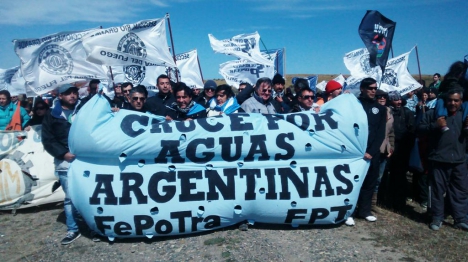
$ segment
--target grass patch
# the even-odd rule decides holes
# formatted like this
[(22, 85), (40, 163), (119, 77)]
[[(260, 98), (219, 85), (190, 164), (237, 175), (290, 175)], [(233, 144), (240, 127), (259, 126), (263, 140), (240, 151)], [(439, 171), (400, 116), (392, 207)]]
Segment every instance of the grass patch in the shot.
[(228, 251), (224, 251), (224, 253), (223, 251), (221, 255), (222, 257), (223, 258), (227, 258), (231, 256), (231, 253)]
[(218, 245), (218, 246), (223, 244), (226, 241), (225, 238), (221, 237), (215, 237), (217, 238), (213, 238), (205, 240), (204, 243), (206, 245)]

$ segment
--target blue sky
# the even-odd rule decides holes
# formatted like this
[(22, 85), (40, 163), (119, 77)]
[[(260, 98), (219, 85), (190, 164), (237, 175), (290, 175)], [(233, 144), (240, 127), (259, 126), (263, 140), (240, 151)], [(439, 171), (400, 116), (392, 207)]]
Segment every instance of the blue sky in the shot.
[[(228, 55), (214, 53), (210, 46), (207, 34), (211, 33), (218, 39), (226, 39), (238, 34), (258, 31), (267, 48), (286, 48), (286, 74), (349, 74), (342, 61), (345, 53), (364, 46), (358, 34), (358, 26), (367, 10), (378, 10), (387, 17), (397, 22), (393, 43), (394, 57), (410, 50), (414, 45), (418, 46), (422, 74), (432, 74), (436, 72), (445, 74), (450, 64), (468, 54), (468, 0), (400, 0), (386, 1), (364, 0), (247, 0), (151, 0), (147, 1), (139, 0), (130, 1), (118, 0), (85, 0), (75, 1), (53, 0), (14, 0), (2, 2), (0, 13), (0, 68), (5, 69), (19, 65), (19, 60), (13, 49), (12, 39), (36, 38), (62, 31), (82, 30), (102, 26), (103, 28), (131, 23), (146, 19), (162, 17), (169, 12), (176, 54), (197, 48), (204, 79), (222, 78), (218, 72), (219, 64), (236, 58)], [(414, 74), (418, 73), (415, 51), (410, 55), (409, 70)]]

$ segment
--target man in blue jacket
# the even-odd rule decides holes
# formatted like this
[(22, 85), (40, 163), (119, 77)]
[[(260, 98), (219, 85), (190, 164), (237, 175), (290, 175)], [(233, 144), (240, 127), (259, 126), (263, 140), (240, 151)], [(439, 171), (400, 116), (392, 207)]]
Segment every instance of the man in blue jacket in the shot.
[[(11, 121), (17, 107), (17, 105), (12, 102), (10, 93), (6, 90), (1, 90), (0, 93), (0, 130), (5, 130), (5, 129)], [(24, 128), (26, 124), (30, 119), (30, 118), (28, 114), (24, 108), (20, 107), (21, 123), (22, 128)]]

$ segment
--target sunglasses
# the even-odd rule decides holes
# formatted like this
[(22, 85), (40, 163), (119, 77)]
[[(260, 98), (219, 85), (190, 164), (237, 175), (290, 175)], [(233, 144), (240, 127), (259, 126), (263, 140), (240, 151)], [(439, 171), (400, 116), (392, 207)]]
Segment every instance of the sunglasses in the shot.
[(378, 87), (366, 87), (367, 90), (375, 90), (376, 92), (377, 88)]
[(208, 92), (213, 92), (216, 90), (213, 88), (206, 88), (205, 91)]
[(377, 94), (376, 99), (383, 99), (381, 98), (387, 99), (387, 96), (385, 95), (378, 95)]
[(301, 96), (302, 98), (307, 100), (308, 99), (314, 99), (314, 96), (312, 95), (304, 95), (306, 96)]
[(130, 93), (131, 90), (124, 90), (121, 92), (126, 93)]
[(142, 97), (133, 97), (132, 100), (135, 101), (145, 101), (146, 98)]
[(272, 89), (262, 89), (262, 92), (265, 93), (272, 93)]

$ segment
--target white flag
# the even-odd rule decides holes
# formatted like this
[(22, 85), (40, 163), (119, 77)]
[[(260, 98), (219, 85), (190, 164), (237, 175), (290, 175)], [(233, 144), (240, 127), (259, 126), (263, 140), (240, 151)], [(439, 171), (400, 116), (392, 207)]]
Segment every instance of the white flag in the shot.
[(32, 89), (36, 94), (40, 95), (48, 92), (63, 84), (70, 83), (85, 79), (106, 79), (106, 70), (101, 66), (86, 61), (86, 53), (80, 40), (86, 35), (93, 32), (95, 30), (86, 30), (88, 31), (66, 32), (62, 32), (36, 39), (28, 39), (14, 40), (15, 50), (21, 61), (21, 68), (27, 87)]
[(21, 66), (17, 66), (12, 68), (6, 69), (0, 69), (0, 90), (7, 90), (11, 92), (11, 82), (14, 75), (19, 71), (20, 67)]
[(198, 59), (197, 50), (193, 50), (188, 52), (176, 55), (176, 61), (178, 68), (180, 76), (181, 81), (185, 83), (188, 87), (193, 88), (203, 88), (204, 84), (202, 80), (200, 67), (199, 66)]
[(381, 69), (379, 66), (371, 67), (369, 61), (369, 53), (367, 48), (362, 48), (350, 52), (346, 54), (343, 59), (346, 67), (350, 72), (352, 76), (357, 78), (364, 77), (371, 77), (378, 81), (380, 80), (381, 73)]
[(232, 60), (224, 63), (220, 65), (219, 72), (224, 78), (226, 80), (227, 84), (236, 87), (238, 87), (241, 82), (248, 83), (254, 85), (258, 79), (264, 77), (268, 77), (271, 79), (274, 75), (274, 67), (266, 65), (254, 63), (250, 62), (246, 60)]
[(99, 64), (111, 66), (120, 65), (132, 65), (149, 66), (162, 65), (175, 66), (174, 60), (169, 51), (166, 35), (165, 18), (145, 20), (130, 24), (98, 30), (82, 38), (83, 45), (88, 55), (88, 61)]
[(401, 96), (411, 91), (423, 86), (415, 80), (408, 71), (407, 67), (409, 56), (412, 50), (410, 51), (406, 53), (392, 59), (388, 60), (385, 68), (385, 72), (382, 78), (382, 82), (379, 88), (387, 92), (394, 91), (398, 91)]
[(244, 59), (254, 63), (266, 65), (273, 66), (273, 61), (266, 58), (261, 54), (259, 45), (260, 43), (260, 36), (257, 31), (254, 33), (237, 35), (229, 39), (217, 40), (214, 36), (210, 34), (208, 35), (210, 42), (211, 46), (216, 53), (222, 53), (235, 56), (240, 59)]

